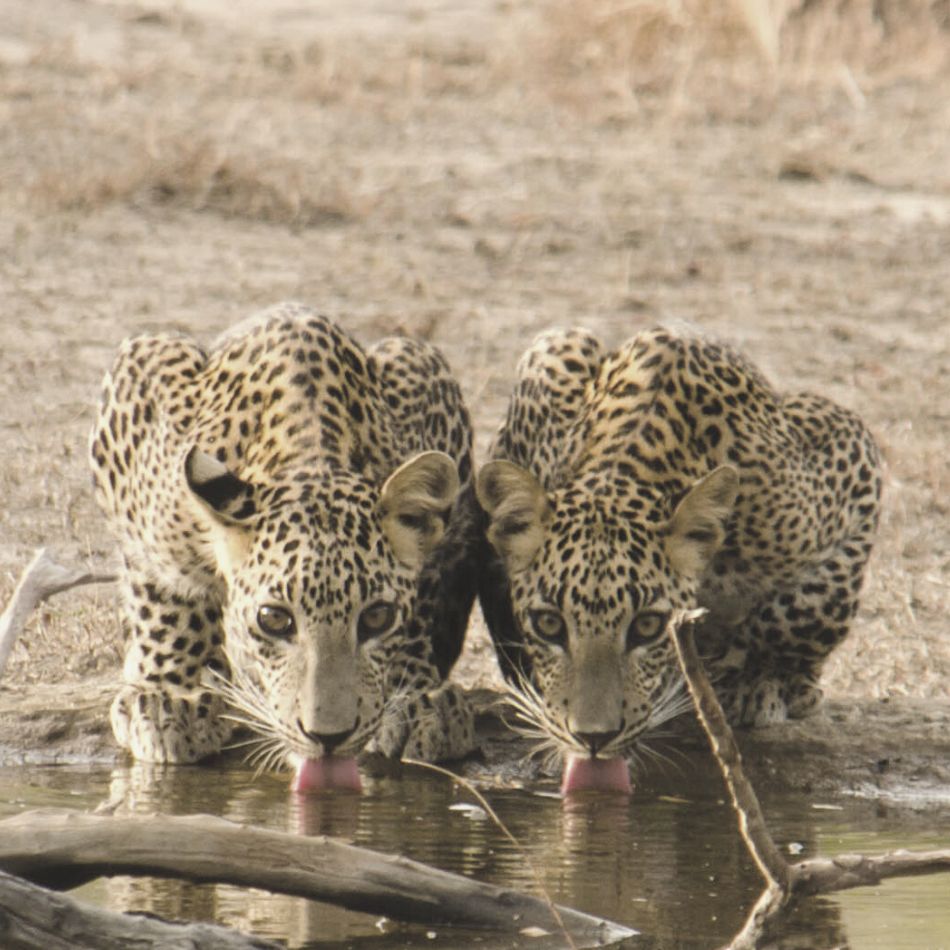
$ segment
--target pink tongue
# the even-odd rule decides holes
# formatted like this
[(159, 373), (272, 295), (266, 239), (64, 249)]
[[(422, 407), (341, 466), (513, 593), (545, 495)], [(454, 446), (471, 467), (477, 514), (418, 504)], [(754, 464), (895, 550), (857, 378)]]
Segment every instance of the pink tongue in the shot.
[(566, 763), (562, 780), (561, 791), (565, 795), (584, 790), (596, 790), (617, 792), (627, 794), (632, 792), (628, 767), (623, 758), (597, 759), (569, 756)]
[(293, 792), (307, 792), (341, 789), (359, 792), (363, 789), (355, 757), (342, 758), (333, 756), (326, 756), (318, 759), (304, 759), (298, 767), (291, 786)]

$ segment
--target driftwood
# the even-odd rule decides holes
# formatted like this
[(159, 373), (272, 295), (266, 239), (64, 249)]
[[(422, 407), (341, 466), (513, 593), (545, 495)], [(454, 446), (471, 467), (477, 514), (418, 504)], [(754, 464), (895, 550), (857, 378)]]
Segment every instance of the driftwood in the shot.
[(0, 872), (0, 944), (7, 950), (141, 950), (149, 946), (177, 950), (280, 950), (280, 944), (247, 936), (224, 927), (200, 923), (183, 924), (166, 922), (150, 916), (109, 912), (80, 902), (66, 895), (55, 893), (17, 877)]
[(51, 559), (45, 548), (39, 550), (20, 578), (9, 603), (0, 618), (0, 673), (1, 677), (13, 646), (23, 626), (36, 606), (49, 597), (77, 586), (115, 581), (115, 575), (97, 574), (61, 565)]
[(922, 852), (899, 851), (877, 856), (845, 855), (829, 858), (822, 856), (788, 864), (769, 833), (757, 796), (743, 769), (741, 757), (734, 735), (698, 655), (691, 627), (706, 611), (680, 612), (671, 619), (669, 632), (699, 720), (706, 734), (731, 796), (741, 835), (765, 882), (765, 887), (743, 926), (726, 950), (744, 950), (756, 947), (772, 921), (792, 906), (800, 897), (875, 884), (888, 877), (915, 875), (950, 870), (950, 849)]
[(123, 874), (182, 878), (199, 883), (228, 883), (309, 898), (404, 921), (431, 923), (439, 922), (511, 932), (534, 928), (551, 932), (559, 930), (557, 917), (580, 946), (594, 946), (615, 941), (636, 933), (620, 925), (563, 907), (553, 908), (542, 899), (471, 880), (400, 857), (389, 856), (322, 837), (305, 837), (239, 825), (213, 816), (100, 816), (64, 810), (44, 809), (25, 813), (0, 821), (0, 868), (38, 884), (57, 888), (72, 887), (101, 876)]

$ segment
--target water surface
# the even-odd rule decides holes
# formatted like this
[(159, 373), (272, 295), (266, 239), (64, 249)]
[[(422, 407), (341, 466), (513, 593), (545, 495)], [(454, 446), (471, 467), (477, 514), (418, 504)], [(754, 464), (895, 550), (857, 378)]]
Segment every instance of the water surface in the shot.
[[(761, 886), (737, 833), (734, 816), (715, 773), (695, 772), (685, 763), (663, 782), (638, 788), (632, 799), (598, 794), (565, 804), (550, 786), (485, 789), (486, 797), (521, 847), (516, 847), (464, 791), (447, 778), (417, 769), (406, 769), (400, 778), (367, 780), (364, 794), (291, 795), (286, 776), (255, 775), (243, 768), (26, 766), (0, 769), (0, 816), (39, 806), (91, 808), (105, 800), (121, 798), (131, 810), (143, 813), (190, 814), (202, 812), (283, 831), (332, 835), (355, 844), (405, 856), (487, 882), (534, 892), (542, 885), (555, 901), (632, 926), (642, 934), (623, 943), (629, 948), (705, 948), (720, 945), (739, 929)], [(362, 947), (539, 946), (533, 939), (495, 937), (438, 926), (408, 926), (299, 899), (219, 885), (195, 885), (160, 879), (119, 877), (87, 884), (73, 894), (114, 910), (151, 912), (170, 918), (214, 921), (285, 942), (291, 947), (345, 946)], [(950, 950), (950, 875), (889, 881), (879, 886), (806, 901), (784, 927), (782, 947), (848, 946), (852, 950)], [(881, 804), (844, 798), (811, 802), (800, 795), (763, 799), (768, 824), (781, 847), (801, 856), (949, 846), (950, 813), (895, 811)]]

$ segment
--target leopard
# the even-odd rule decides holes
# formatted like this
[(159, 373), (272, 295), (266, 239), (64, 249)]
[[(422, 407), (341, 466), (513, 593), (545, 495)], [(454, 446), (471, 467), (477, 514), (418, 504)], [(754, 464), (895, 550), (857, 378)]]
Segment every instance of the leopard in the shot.
[[(600, 762), (641, 762), (651, 735), (689, 707), (670, 635), (671, 618), (683, 611), (706, 611), (693, 628), (703, 665), (733, 726), (762, 727), (812, 715), (824, 697), (819, 682), (824, 661), (847, 634), (855, 613), (880, 514), (883, 463), (874, 439), (858, 415), (817, 394), (780, 394), (748, 359), (728, 345), (693, 329), (661, 327), (642, 331), (611, 351), (586, 329), (551, 330), (538, 337), (520, 360), (507, 411), (475, 480), (488, 552), (478, 595), (500, 665), (523, 725), (562, 766), (565, 788), (572, 787), (571, 770)], [(610, 786), (629, 783), (604, 766)]]
[(325, 760), (352, 761), (367, 749), (389, 758), (411, 757), (434, 761), (463, 757), (474, 747), (472, 710), (449, 676), (462, 648), (476, 586), (469, 564), (478, 534), (473, 485), (472, 424), (459, 386), (441, 352), (428, 342), (394, 334), (365, 349), (338, 323), (297, 302), (272, 306), (223, 333), (206, 348), (182, 332), (136, 335), (123, 342), (106, 376), (89, 444), (94, 493), (121, 554), (119, 577), (125, 644), (122, 680), (109, 714), (117, 744), (141, 762), (180, 764), (205, 761), (247, 730), (260, 767), (301, 769)]

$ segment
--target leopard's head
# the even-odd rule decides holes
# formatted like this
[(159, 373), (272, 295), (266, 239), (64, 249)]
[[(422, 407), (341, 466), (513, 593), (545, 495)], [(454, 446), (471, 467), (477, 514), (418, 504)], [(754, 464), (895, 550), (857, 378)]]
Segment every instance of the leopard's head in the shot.
[(374, 735), (386, 705), (405, 685), (398, 678), (427, 662), (429, 646), (411, 619), (420, 569), (441, 538), (460, 484), (454, 462), (444, 453), (426, 452), (402, 464), (381, 486), (347, 472), (289, 473), (263, 485), (243, 480), (212, 457), (194, 448), (185, 460), (185, 478), (226, 590), (223, 612), (224, 644), (230, 667), (230, 682), (224, 689), (239, 719), (265, 737), (257, 753), (266, 766), (285, 759), (295, 764), (328, 756), (351, 757)]
[(521, 675), (513, 698), (524, 716), (567, 758), (616, 760), (630, 756), (641, 737), (683, 708), (678, 669), (666, 628), (671, 612), (695, 607), (700, 578), (723, 539), (737, 491), (737, 471), (728, 465), (716, 469), (675, 499), (614, 469), (579, 477), (559, 489), (547, 493), (532, 473), (510, 462), (499, 460), (486, 464), (479, 473), (476, 486), (479, 502), (489, 517), (488, 538), (500, 560), (510, 598)]

